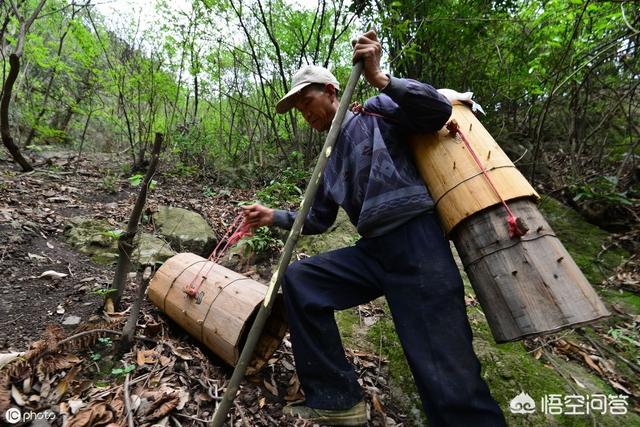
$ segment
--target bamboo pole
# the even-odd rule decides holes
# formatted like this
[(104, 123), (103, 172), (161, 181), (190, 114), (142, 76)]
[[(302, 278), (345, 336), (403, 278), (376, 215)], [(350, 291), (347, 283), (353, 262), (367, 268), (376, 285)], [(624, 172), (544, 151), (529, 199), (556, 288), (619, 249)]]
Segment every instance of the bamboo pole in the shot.
[(272, 276), (266, 295), (250, 331), (237, 364), (221, 401), (209, 426), (214, 427), (221, 427), (226, 419), (228, 412), (232, 405), (247, 366), (253, 353), (266, 321), (269, 316), (283, 276), (291, 258), (293, 250), (299, 238), (304, 222), (312, 204), (325, 168), (341, 129), (341, 126), (356, 85), (363, 69), (363, 64), (360, 60), (353, 67), (343, 95), (327, 136), (322, 150), (305, 192), (302, 203), (282, 252), (278, 265)]

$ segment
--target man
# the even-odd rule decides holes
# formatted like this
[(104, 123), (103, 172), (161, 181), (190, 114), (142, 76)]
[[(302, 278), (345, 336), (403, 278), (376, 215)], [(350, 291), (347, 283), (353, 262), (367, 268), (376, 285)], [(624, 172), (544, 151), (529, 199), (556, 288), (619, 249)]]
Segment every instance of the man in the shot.
[[(364, 114), (348, 112), (303, 230), (304, 234), (322, 233), (334, 222), (339, 205), (344, 209), (362, 237), (354, 246), (325, 253), (293, 263), (287, 268), (282, 285), (296, 367), (306, 401), (286, 406), (285, 413), (319, 423), (338, 425), (363, 425), (367, 420), (362, 391), (353, 368), (346, 360), (333, 312), (367, 302), (382, 295), (386, 297), (403, 347), (417, 385), (430, 426), (504, 426), (504, 417), (480, 375), (480, 365), (473, 351), (471, 331), (466, 314), (462, 281), (435, 213), (433, 201), (416, 170), (406, 138), (409, 133), (435, 132), (444, 125), (451, 113), (451, 104), (431, 86), (411, 80), (393, 78), (380, 70), (380, 44), (372, 30), (354, 43), (353, 62), (364, 60), (364, 75), (369, 84), (381, 90), (381, 94), (367, 101)], [(338, 82), (329, 70), (307, 65), (293, 76), (291, 90), (277, 104), (276, 111), (281, 114), (295, 107), (314, 130), (325, 131), (329, 129), (338, 107)], [(296, 213), (254, 205), (244, 207), (245, 220), (252, 228), (270, 224), (290, 229)]]

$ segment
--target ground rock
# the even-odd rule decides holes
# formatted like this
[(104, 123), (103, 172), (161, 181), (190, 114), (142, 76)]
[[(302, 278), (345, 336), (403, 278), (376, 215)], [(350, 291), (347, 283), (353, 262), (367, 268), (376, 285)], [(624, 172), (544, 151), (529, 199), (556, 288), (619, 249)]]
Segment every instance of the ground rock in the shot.
[(135, 248), (132, 254), (132, 259), (133, 263), (141, 265), (157, 264), (161, 264), (169, 258), (176, 254), (176, 252), (172, 250), (171, 246), (165, 241), (148, 233), (139, 233), (134, 240)]
[(115, 263), (118, 259), (116, 234), (114, 233), (114, 227), (105, 220), (95, 219), (87, 217), (75, 217), (67, 220), (65, 225), (64, 236), (66, 241), (80, 252), (90, 256), (93, 261), (100, 264), (108, 264)]
[[(118, 233), (107, 221), (85, 217), (75, 217), (68, 220), (65, 226), (64, 234), (66, 241), (80, 252), (89, 255), (94, 262), (101, 264), (112, 264), (117, 262), (118, 256), (117, 241)], [(161, 264), (176, 253), (167, 242), (148, 233), (139, 233), (134, 240), (135, 247), (132, 253), (132, 261), (131, 268), (135, 270), (138, 265)]]
[(158, 211), (152, 216), (156, 226), (156, 231), (168, 241), (169, 241), (174, 249), (180, 252), (192, 252), (204, 256), (208, 256), (215, 244), (217, 238), (213, 230), (204, 218), (198, 213), (181, 208), (164, 206), (160, 206)]

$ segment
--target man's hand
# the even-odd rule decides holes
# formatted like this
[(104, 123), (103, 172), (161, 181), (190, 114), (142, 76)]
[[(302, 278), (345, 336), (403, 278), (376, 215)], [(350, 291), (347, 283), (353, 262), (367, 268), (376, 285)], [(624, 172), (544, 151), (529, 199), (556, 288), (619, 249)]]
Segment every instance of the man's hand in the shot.
[(381, 45), (374, 30), (371, 30), (352, 41), (354, 49), (353, 56), (353, 64), (357, 63), (360, 59), (364, 61), (364, 74), (367, 81), (373, 86), (379, 89), (385, 88), (389, 81), (389, 77), (380, 69)]
[(274, 210), (259, 204), (253, 204), (255, 205), (240, 206), (243, 210), (244, 218), (244, 223), (248, 225), (252, 228), (255, 228), (263, 226), (268, 226), (272, 225), (274, 216)]

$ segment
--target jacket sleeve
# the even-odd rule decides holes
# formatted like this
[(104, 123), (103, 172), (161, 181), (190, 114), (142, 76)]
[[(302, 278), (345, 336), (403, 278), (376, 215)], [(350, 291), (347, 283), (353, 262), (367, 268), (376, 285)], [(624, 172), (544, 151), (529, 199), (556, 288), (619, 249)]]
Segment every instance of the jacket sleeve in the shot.
[(451, 104), (446, 97), (439, 93), (435, 88), (428, 84), (409, 79), (402, 79), (391, 76), (387, 86), (381, 90), (382, 95), (374, 98), (367, 102), (366, 108), (387, 117), (396, 122), (410, 133), (427, 133), (434, 132), (442, 128), (450, 117), (452, 110)]
[[(321, 183), (316, 194), (313, 204), (307, 216), (302, 230), (302, 234), (309, 235), (316, 234), (320, 234), (326, 231), (335, 221), (339, 206), (329, 197), (325, 194), (323, 182)], [(286, 229), (291, 229), (298, 213), (295, 211), (279, 210), (275, 209), (274, 214), (273, 225)]]

